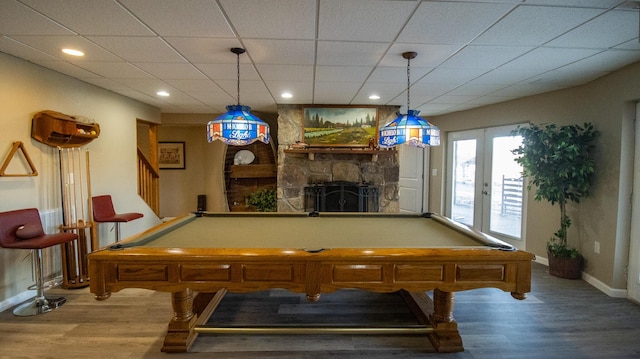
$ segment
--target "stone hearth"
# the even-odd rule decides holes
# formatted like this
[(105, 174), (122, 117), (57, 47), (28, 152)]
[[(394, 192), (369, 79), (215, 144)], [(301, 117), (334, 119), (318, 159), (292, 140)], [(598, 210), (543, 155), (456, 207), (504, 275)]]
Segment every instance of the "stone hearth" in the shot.
[[(278, 196), (278, 212), (298, 212), (305, 211), (305, 187), (315, 184), (342, 181), (375, 186), (379, 189), (379, 212), (394, 213), (399, 211), (398, 194), (399, 172), (398, 156), (396, 151), (382, 151), (375, 155), (357, 153), (357, 149), (350, 153), (331, 153), (316, 153), (313, 157), (303, 153), (285, 153), (285, 149), (289, 149), (291, 144), (302, 139), (303, 125), (303, 105), (278, 105), (278, 178), (277, 182)], [(378, 128), (394, 119), (398, 106), (378, 106)]]

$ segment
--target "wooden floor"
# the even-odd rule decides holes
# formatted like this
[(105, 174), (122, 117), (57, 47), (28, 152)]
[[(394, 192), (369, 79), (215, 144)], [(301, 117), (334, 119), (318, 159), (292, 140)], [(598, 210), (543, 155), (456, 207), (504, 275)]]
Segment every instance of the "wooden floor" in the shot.
[[(436, 354), (428, 340), (421, 336), (305, 335), (200, 335), (190, 354), (167, 354), (159, 352), (171, 312), (168, 294), (142, 290), (128, 290), (113, 294), (106, 302), (96, 302), (87, 289), (66, 290), (51, 289), (49, 295), (65, 295), (68, 301), (64, 306), (52, 312), (36, 317), (14, 317), (10, 310), (0, 313), (0, 358), (231, 358), (413, 358), (438, 357), (450, 359), (467, 358), (619, 358), (640, 358), (640, 306), (624, 299), (611, 298), (582, 281), (564, 280), (549, 276), (544, 265), (534, 264), (533, 289), (526, 301), (516, 301), (507, 293), (491, 289), (456, 293), (455, 313), (466, 350), (462, 353)], [(308, 303), (299, 295), (280, 290), (244, 295), (228, 295), (210, 321), (218, 323), (313, 322), (333, 323), (356, 322), (365, 324), (398, 323), (413, 320), (395, 295), (379, 294), (351, 290), (323, 296), (318, 303)]]

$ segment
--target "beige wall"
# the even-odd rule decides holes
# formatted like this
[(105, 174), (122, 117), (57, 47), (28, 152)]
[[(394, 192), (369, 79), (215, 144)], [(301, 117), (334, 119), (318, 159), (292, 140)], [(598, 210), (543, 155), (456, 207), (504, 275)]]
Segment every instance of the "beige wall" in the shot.
[[(226, 146), (222, 141), (207, 142), (206, 133), (206, 124), (221, 114), (162, 114), (162, 124), (159, 128), (158, 136), (160, 141), (184, 141), (186, 149), (186, 170), (161, 170), (160, 191), (160, 217), (173, 217), (197, 210), (197, 195), (204, 193), (207, 197), (207, 210), (224, 212), (229, 211), (225, 192), (224, 173)], [(277, 114), (261, 113), (253, 113), (269, 124), (273, 142), (277, 139)]]
[[(529, 122), (565, 124), (592, 122), (601, 133), (596, 143), (596, 173), (592, 195), (582, 201), (579, 206), (571, 205), (569, 210), (573, 223), (569, 231), (569, 241), (581, 248), (586, 260), (585, 272), (614, 289), (626, 288), (625, 268), (628, 260), (629, 191), (631, 173), (625, 166), (629, 165), (628, 157), (633, 151), (633, 142), (629, 143), (629, 129), (634, 117), (634, 104), (640, 97), (640, 62), (582, 86), (475, 109), (431, 118), (445, 134), (442, 146), (431, 148), (431, 166), (438, 169), (439, 177), (432, 177), (430, 192), (430, 209), (444, 214), (444, 197), (445, 183), (442, 175), (445, 171), (446, 132)], [(528, 250), (537, 256), (546, 258), (546, 242), (559, 227), (559, 209), (546, 203), (534, 202), (532, 192), (528, 201), (525, 236)], [(594, 254), (594, 241), (599, 241), (601, 246), (600, 254)]]
[[(122, 236), (132, 235), (158, 223), (158, 218), (137, 195), (136, 150), (136, 117), (159, 124), (161, 115), (158, 109), (127, 98), (16, 58), (0, 53), (0, 101), (2, 108), (0, 119), (0, 159), (4, 161), (14, 141), (23, 142), (39, 174), (34, 177), (0, 177), (0, 211), (36, 207), (42, 211), (61, 208), (60, 183), (57, 150), (34, 140), (30, 137), (32, 116), (37, 112), (44, 110), (53, 110), (72, 115), (80, 115), (94, 119), (101, 127), (100, 137), (88, 145), (91, 164), (91, 180), (93, 195), (112, 194), (117, 211), (141, 212), (146, 216), (142, 219), (122, 226)], [(33, 283), (30, 261), (24, 261), (27, 251), (4, 249), (0, 248), (0, 303), (23, 292)], [(103, 225), (100, 229), (101, 244), (106, 245), (113, 234)], [(20, 162), (15, 157), (8, 173), (26, 173), (25, 169), (20, 167)]]
[(224, 162), (226, 150), (226, 145), (219, 140), (209, 144), (206, 137), (206, 123), (215, 116), (211, 115), (162, 114), (163, 123), (158, 132), (159, 141), (174, 141), (185, 142), (186, 170), (160, 170), (160, 217), (173, 217), (195, 211), (197, 206), (197, 195), (204, 194), (207, 198), (207, 211), (228, 211), (224, 188)]

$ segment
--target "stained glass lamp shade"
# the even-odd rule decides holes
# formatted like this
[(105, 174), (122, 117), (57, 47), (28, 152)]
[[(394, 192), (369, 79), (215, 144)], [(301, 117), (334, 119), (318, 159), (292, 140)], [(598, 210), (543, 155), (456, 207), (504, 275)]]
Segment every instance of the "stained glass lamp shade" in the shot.
[(416, 147), (424, 148), (431, 146), (438, 146), (440, 143), (440, 132), (438, 128), (422, 118), (418, 117), (420, 111), (414, 110), (408, 110), (406, 115), (398, 113), (398, 117), (394, 120), (388, 123), (380, 130), (379, 143), (380, 147), (388, 148), (403, 144), (407, 144)]
[(250, 113), (250, 107), (241, 105), (231, 105), (226, 107), (227, 112), (211, 121), (207, 125), (207, 138), (209, 143), (215, 140), (219, 140), (229, 145), (241, 146), (250, 144), (258, 140), (268, 144), (269, 142), (269, 126), (262, 120)]

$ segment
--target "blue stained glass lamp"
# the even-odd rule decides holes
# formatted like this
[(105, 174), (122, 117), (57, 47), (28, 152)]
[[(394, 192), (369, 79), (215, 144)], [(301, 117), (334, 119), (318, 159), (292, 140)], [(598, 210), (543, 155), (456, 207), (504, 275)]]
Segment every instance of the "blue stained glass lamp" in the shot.
[(399, 113), (396, 119), (388, 123), (380, 130), (379, 142), (379, 146), (387, 148), (402, 144), (407, 144), (415, 147), (419, 147), (423, 148), (431, 146), (438, 146), (440, 143), (440, 132), (438, 128), (422, 118), (418, 117), (419, 111), (415, 110), (408, 110), (406, 115)]
[(207, 125), (207, 134), (208, 142), (212, 142), (215, 140), (220, 140), (229, 145), (241, 146), (250, 144), (258, 140), (268, 144), (269, 142), (269, 127), (267, 123), (250, 113), (250, 107), (241, 105), (231, 105), (226, 107), (227, 112), (211, 121)]
[(238, 95), (238, 104), (227, 106), (227, 112), (207, 123), (207, 136), (208, 142), (219, 140), (229, 145), (240, 146), (247, 145), (257, 141), (261, 141), (268, 144), (270, 139), (268, 124), (249, 112), (251, 107), (240, 105), (240, 78), (239, 55), (245, 52), (244, 48), (232, 48), (231, 51), (237, 55)]
[(407, 114), (397, 113), (398, 117), (392, 121), (384, 125), (379, 134), (379, 146), (383, 148), (390, 148), (402, 144), (407, 144), (416, 147), (422, 148), (440, 145), (440, 132), (439, 128), (419, 116), (419, 111), (415, 110), (410, 110), (410, 60), (417, 56), (417, 52), (406, 52), (401, 55), (408, 60), (407, 73)]

